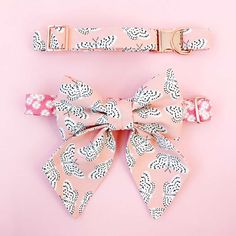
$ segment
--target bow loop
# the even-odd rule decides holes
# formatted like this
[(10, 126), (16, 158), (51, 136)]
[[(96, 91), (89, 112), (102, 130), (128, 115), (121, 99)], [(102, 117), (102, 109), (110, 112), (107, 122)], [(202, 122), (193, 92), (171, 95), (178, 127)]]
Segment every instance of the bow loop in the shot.
[(132, 129), (133, 127), (133, 121), (132, 106), (132, 102), (129, 101), (124, 99), (120, 99), (118, 100), (113, 100), (109, 103), (108, 122), (112, 126), (113, 126), (115, 130), (123, 130)]
[(100, 118), (98, 119), (97, 124), (106, 124), (110, 130), (119, 130), (132, 129), (133, 127), (132, 105), (132, 102), (124, 99), (117, 99), (109, 98), (108, 100), (107, 98), (103, 104), (100, 100), (93, 105), (92, 110), (93, 112), (102, 114)]

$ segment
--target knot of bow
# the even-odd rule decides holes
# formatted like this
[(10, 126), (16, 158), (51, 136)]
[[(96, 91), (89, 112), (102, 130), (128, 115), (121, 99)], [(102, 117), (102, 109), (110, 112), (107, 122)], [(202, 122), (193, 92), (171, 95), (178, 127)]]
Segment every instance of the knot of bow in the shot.
[(165, 74), (155, 77), (139, 89), (132, 98), (122, 99), (104, 98), (97, 93), (86, 83), (67, 77), (60, 87), (59, 93), (55, 101), (56, 113), (59, 129), (63, 138), (64, 142), (57, 150), (43, 167), (43, 171), (47, 176), (52, 186), (60, 197), (68, 211), (75, 217), (79, 216), (84, 210), (88, 202), (103, 179), (111, 168), (116, 150), (117, 137), (114, 131), (121, 130), (128, 130), (128, 139), (126, 147), (126, 160), (135, 183), (152, 217), (157, 220), (172, 202), (180, 188), (188, 172), (187, 167), (180, 152), (176, 150), (174, 143), (180, 134), (183, 117), (182, 99), (178, 85), (172, 69), (168, 69)]

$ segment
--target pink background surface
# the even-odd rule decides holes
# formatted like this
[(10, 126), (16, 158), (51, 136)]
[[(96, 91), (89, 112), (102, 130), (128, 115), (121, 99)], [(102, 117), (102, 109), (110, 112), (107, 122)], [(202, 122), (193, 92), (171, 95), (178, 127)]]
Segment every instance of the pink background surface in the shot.
[[(0, 104), (1, 110), (0, 123), (1, 127), (0, 160), (1, 165), (0, 176), (0, 235), (7, 236), (75, 235), (86, 236), (90, 235), (105, 236), (150, 235), (212, 236), (225, 235), (230, 236), (236, 235), (235, 221), (236, 217), (235, 201), (236, 197), (235, 182), (236, 178), (235, 135), (235, 121), (236, 111), (234, 103), (236, 98), (235, 45), (235, 1), (208, 1), (204, 0), (192, 1), (155, 0), (137, 1), (128, 0), (110, 1), (60, 1), (56, 0), (30, 1), (6, 1), (0, 0), (1, 39), (0, 48), (0, 63), (1, 85)], [(185, 97), (196, 95), (205, 95), (212, 99), (214, 108), (214, 117), (210, 123), (199, 125), (188, 125), (184, 127), (180, 148), (190, 163), (192, 171), (185, 187), (174, 203), (159, 221), (152, 221), (130, 177), (124, 158), (124, 148), (116, 157), (112, 170), (89, 204), (83, 216), (76, 220), (69, 216), (45, 177), (41, 172), (41, 166), (61, 143), (55, 120), (51, 118), (43, 118), (24, 115), (24, 95), (28, 92), (34, 92), (54, 94), (64, 74), (68, 74), (88, 82), (104, 95), (125, 97), (131, 96), (137, 87), (158, 73), (163, 71), (168, 67), (173, 67), (175, 71)], [(184, 56), (169, 54), (162, 55), (158, 54), (88, 53), (45, 54), (31, 51), (31, 37), (34, 30), (48, 25), (57, 23), (81, 26), (128, 26), (173, 27), (186, 26), (209, 27), (213, 30), (214, 45), (210, 51)]]

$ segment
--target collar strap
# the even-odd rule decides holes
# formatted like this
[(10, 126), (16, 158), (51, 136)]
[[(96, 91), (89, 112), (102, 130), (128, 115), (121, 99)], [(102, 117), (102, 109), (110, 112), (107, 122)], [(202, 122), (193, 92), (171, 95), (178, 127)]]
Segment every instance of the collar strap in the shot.
[(210, 38), (210, 30), (206, 28), (188, 28), (166, 29), (155, 29), (135, 27), (110, 27), (98, 28), (92, 27), (88, 28), (70, 27), (66, 25), (50, 25), (47, 31), (35, 31), (33, 37), (33, 47), (35, 51), (105, 51), (140, 52), (148, 51), (153, 52), (176, 52), (179, 54), (188, 54), (192, 51), (209, 49), (211, 41)]
[[(210, 100), (204, 97), (194, 97), (196, 98), (192, 98), (184, 99), (183, 104), (184, 113), (183, 111), (184, 116), (183, 120), (186, 122), (193, 123), (202, 123), (211, 120), (211, 108), (212, 108)], [(28, 94), (26, 95), (25, 104), (25, 114), (40, 116), (55, 116), (55, 110), (54, 101), (56, 97), (57, 96), (42, 94)]]

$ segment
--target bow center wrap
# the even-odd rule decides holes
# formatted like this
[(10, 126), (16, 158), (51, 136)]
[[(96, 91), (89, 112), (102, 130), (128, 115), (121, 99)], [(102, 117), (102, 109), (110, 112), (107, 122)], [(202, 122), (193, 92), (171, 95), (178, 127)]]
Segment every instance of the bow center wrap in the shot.
[(133, 120), (132, 103), (131, 101), (123, 99), (110, 99), (112, 100), (108, 100), (107, 105), (106, 103), (108, 112), (107, 113), (109, 126), (114, 130), (123, 130), (132, 129), (133, 127)]
[(126, 147), (126, 160), (134, 181), (152, 217), (157, 220), (172, 202), (182, 185), (188, 173), (188, 168), (181, 154), (175, 147), (174, 140), (179, 137), (183, 118), (183, 110), (182, 99), (178, 85), (172, 70), (168, 69), (166, 75), (155, 77), (139, 89), (131, 99), (108, 99), (104, 98), (88, 85), (80, 81), (66, 77), (60, 88), (60, 92), (54, 102), (59, 129), (62, 135), (64, 142), (57, 150), (49, 161), (43, 166), (43, 170), (55, 190), (68, 210), (75, 218), (83, 212), (88, 202), (112, 166), (116, 149), (116, 139), (112, 131), (119, 130), (129, 130), (129, 135)]

